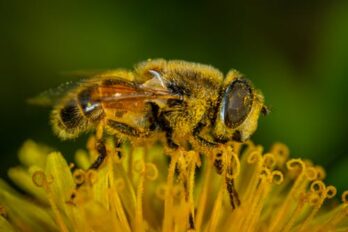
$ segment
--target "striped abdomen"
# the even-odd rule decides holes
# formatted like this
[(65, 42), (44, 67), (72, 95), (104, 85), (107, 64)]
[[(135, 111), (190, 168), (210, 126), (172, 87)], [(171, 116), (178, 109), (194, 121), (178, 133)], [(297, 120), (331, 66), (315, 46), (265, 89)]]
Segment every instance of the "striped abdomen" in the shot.
[(101, 104), (98, 98), (98, 85), (93, 85), (82, 89), (77, 91), (78, 94), (74, 93), (70, 94), (65, 98), (64, 98), (60, 104), (56, 106), (51, 115), (51, 120), (53, 127), (54, 132), (61, 138), (64, 139), (76, 138), (79, 134), (88, 130), (95, 126), (96, 123), (101, 120), (104, 116), (104, 112)]

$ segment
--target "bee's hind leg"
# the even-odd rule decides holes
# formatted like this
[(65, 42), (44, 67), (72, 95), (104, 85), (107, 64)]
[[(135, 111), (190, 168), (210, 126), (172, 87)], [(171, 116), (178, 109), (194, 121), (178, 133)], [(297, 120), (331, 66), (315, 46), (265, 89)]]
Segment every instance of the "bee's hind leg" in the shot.
[[(97, 170), (101, 165), (104, 161), (107, 156), (107, 152), (105, 144), (103, 140), (103, 128), (101, 124), (99, 125), (98, 125), (96, 133), (96, 142), (95, 146), (98, 153), (98, 157), (97, 158), (91, 165), (87, 170)], [(71, 194), (70, 199), (71, 200), (69, 201), (71, 204), (76, 196), (77, 189), (78, 191), (82, 185), (83, 187), (84, 182), (80, 182), (82, 183), (77, 183), (75, 187), (75, 191)]]
[[(100, 166), (104, 161), (107, 156), (107, 153), (106, 146), (103, 140), (102, 139), (98, 139), (96, 142), (96, 149), (98, 153), (98, 157), (97, 158), (92, 164), (89, 168), (89, 170), (92, 169), (98, 169)], [(122, 154), (120, 150), (119, 150), (121, 146), (121, 142), (119, 139), (115, 138), (114, 139), (114, 145), (116, 150), (116, 154), (119, 159), (123, 158), (122, 157)]]
[(98, 153), (98, 157), (97, 158), (92, 164), (89, 168), (89, 170), (92, 169), (98, 169), (103, 162), (107, 156), (107, 152), (105, 144), (103, 140), (103, 126), (101, 123), (97, 126), (96, 135), (96, 149)]
[(102, 142), (102, 139), (96, 141), (96, 149), (98, 153), (98, 157), (97, 158), (92, 164), (89, 168), (89, 170), (92, 169), (98, 169), (104, 161), (107, 156), (106, 146), (105, 145), (103, 140)]

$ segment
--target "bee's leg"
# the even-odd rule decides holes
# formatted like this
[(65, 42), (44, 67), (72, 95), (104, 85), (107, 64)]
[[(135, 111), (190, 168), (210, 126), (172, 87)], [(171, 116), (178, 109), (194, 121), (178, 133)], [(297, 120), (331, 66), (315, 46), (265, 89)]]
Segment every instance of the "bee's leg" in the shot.
[[(234, 179), (226, 175), (225, 178), (226, 188), (229, 195), (231, 207), (234, 209), (240, 205), (240, 201), (238, 193), (235, 188), (235, 186)], [(215, 155), (214, 164), (216, 170), (219, 175), (223, 174), (224, 169), (225, 167), (224, 167), (222, 159), (223, 159), (222, 155), (224, 155), (222, 153), (218, 153)], [(228, 169), (226, 170), (229, 175), (233, 175), (233, 169), (230, 167), (226, 167)]]
[(158, 124), (161, 129), (165, 132), (167, 144), (170, 148), (175, 149), (177, 149), (179, 146), (174, 142), (173, 137), (173, 128), (171, 127), (170, 126), (169, 122), (167, 121), (163, 114), (160, 114), (158, 118), (157, 119)]
[[(106, 147), (103, 140), (102, 141), (103, 133), (103, 126), (101, 123), (99, 126), (98, 124), (96, 135), (96, 149), (98, 153), (98, 157), (97, 158), (88, 169), (89, 170), (94, 170), (98, 169), (105, 159), (107, 155), (107, 152)], [(84, 183), (84, 182), (76, 184), (75, 190), (78, 190)], [(72, 193), (70, 197), (72, 202), (75, 197), (76, 197), (76, 192)]]
[(106, 147), (103, 140), (103, 124), (100, 123), (97, 127), (96, 132), (96, 149), (98, 153), (98, 157), (97, 158), (92, 164), (89, 168), (90, 169), (98, 169), (105, 159), (107, 155)]
[(123, 158), (122, 157), (122, 154), (120, 150), (119, 150), (121, 146), (121, 141), (119, 139), (115, 138), (114, 139), (114, 145), (116, 149), (116, 152), (118, 153), (116, 153), (119, 159)]
[(156, 104), (152, 102), (149, 102), (151, 109), (154, 123), (151, 125), (151, 129), (154, 130), (157, 128), (159, 128), (163, 131), (165, 132), (166, 140), (168, 147), (169, 147), (175, 150), (176, 149), (179, 147), (174, 141), (173, 138), (173, 130), (168, 121), (165, 117), (163, 112), (160, 112), (159, 106)]
[(226, 179), (225, 180), (228, 193), (229, 193), (230, 203), (232, 207), (232, 209), (234, 209), (239, 206), (240, 206), (240, 201), (238, 193), (235, 188), (234, 181), (234, 179), (232, 178), (226, 177)]
[(119, 122), (112, 120), (108, 120), (107, 123), (107, 125), (113, 129), (114, 129), (122, 133), (123, 134), (134, 137), (146, 137), (149, 133), (149, 131), (147, 130), (141, 131), (138, 129), (128, 125), (124, 123)]
[(98, 169), (105, 159), (107, 155), (106, 147), (102, 139), (96, 141), (96, 150), (97, 150), (99, 155), (98, 156), (97, 158), (92, 164), (89, 168), (90, 169)]
[(177, 149), (179, 146), (174, 142), (173, 137), (173, 132), (172, 128), (168, 127), (169, 128), (165, 129), (165, 132), (167, 143), (168, 146), (173, 149)]
[(221, 175), (223, 172), (223, 167), (224, 169), (222, 159), (222, 153), (218, 153), (215, 155), (214, 164), (214, 165), (218, 174)]
[(233, 174), (234, 171), (232, 166), (228, 165), (226, 168), (225, 181), (228, 194), (229, 194), (230, 202), (232, 209), (234, 209), (239, 206), (240, 206), (240, 201), (238, 193), (236, 190), (234, 181)]
[(205, 124), (201, 122), (199, 122), (193, 130), (193, 135), (195, 139), (203, 145), (211, 147), (214, 147), (218, 145), (219, 144), (213, 141), (209, 141), (205, 139), (200, 136), (200, 133), (205, 126)]
[[(97, 158), (89, 168), (90, 169), (98, 169), (100, 166), (104, 161), (107, 156), (107, 152), (105, 144), (103, 140), (101, 139), (100, 139), (96, 141), (96, 149), (99, 155)], [(115, 148), (118, 149), (121, 147), (121, 142), (116, 138), (115, 140), (114, 138)], [(116, 153), (119, 159), (123, 158), (122, 157), (121, 151), (117, 150)]]
[[(88, 169), (89, 170), (94, 170), (98, 169), (105, 159), (107, 155), (106, 149), (105, 145), (103, 141), (99, 140), (98, 142), (97, 140), (96, 148), (99, 154), (99, 155), (97, 158)], [(75, 189), (76, 192), (84, 183), (83, 181), (82, 183), (80, 183), (76, 184)], [(73, 201), (76, 196), (76, 194), (77, 193), (73, 192), (70, 197), (71, 202)]]

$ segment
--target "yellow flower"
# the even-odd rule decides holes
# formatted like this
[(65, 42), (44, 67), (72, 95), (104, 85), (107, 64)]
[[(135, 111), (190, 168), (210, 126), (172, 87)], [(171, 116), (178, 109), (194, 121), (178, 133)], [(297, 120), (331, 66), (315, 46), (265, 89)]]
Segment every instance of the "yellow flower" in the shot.
[(159, 144), (144, 147), (126, 144), (121, 149), (115, 149), (111, 140), (106, 141), (108, 155), (107, 159), (97, 171), (87, 169), (97, 155), (94, 145), (94, 137), (89, 140), (87, 151), (81, 150), (76, 152), (76, 165), (68, 164), (59, 152), (51, 152), (50, 148), (28, 140), (19, 151), (21, 166), (10, 169), (8, 174), (11, 180), (22, 190), (20, 194), (0, 179), (0, 231), (165, 231), (348, 231), (348, 192), (343, 192), (341, 204), (334, 199), (327, 201), (336, 195), (335, 187), (325, 185), (323, 181), (325, 174), (324, 170), (308, 161), (299, 159), (289, 159), (289, 151), (284, 144), (275, 144), (269, 152), (264, 152), (262, 147), (250, 143), (246, 145), (232, 144), (222, 146), (201, 156), (194, 151), (167, 151)]

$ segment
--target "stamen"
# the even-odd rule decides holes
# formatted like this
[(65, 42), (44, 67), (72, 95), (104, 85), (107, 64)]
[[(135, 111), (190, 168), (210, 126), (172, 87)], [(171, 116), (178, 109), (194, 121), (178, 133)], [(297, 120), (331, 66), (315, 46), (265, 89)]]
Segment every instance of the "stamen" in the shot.
[(329, 199), (333, 198), (337, 193), (337, 189), (333, 186), (331, 185), (327, 187), (326, 190), (326, 197)]
[(116, 178), (115, 185), (115, 186), (117, 190), (118, 191), (120, 192), (124, 190), (126, 185), (124, 179), (122, 178), (118, 178), (117, 180)]
[[(114, 174), (114, 165), (115, 167), (113, 160), (114, 157), (111, 156), (111, 158), (107, 159), (108, 175), (107, 173), (108, 180), (109, 186), (110, 184), (108, 197), (110, 202), (110, 209), (112, 213), (118, 217), (121, 226), (123, 230), (127, 231), (125, 232), (130, 232), (131, 230), (120, 199), (119, 194), (119, 190), (116, 185)], [(118, 223), (114, 221), (113, 222), (114, 227)]]
[(270, 153), (274, 154), (276, 158), (277, 161), (276, 162), (279, 167), (283, 166), (283, 164), (285, 164), (289, 157), (289, 153), (290, 153), (288, 148), (285, 144), (279, 143), (277, 143), (273, 145), (270, 151)]
[(283, 183), (284, 179), (284, 176), (282, 172), (277, 170), (276, 171), (272, 171), (271, 176), (271, 182), (277, 185), (281, 185), (279, 184)]
[(196, 228), (199, 232), (202, 224), (204, 213), (205, 213), (208, 196), (208, 195), (210, 188), (211, 176), (212, 168), (212, 164), (210, 159), (208, 159), (203, 170), (204, 176), (202, 177), (203, 179), (203, 183), (199, 199), (197, 206), (196, 223)]
[(89, 169), (85, 174), (85, 179), (87, 183), (91, 186), (95, 183), (96, 183), (98, 176), (98, 175), (97, 171), (93, 169)]
[(267, 154), (263, 155), (263, 165), (268, 168), (271, 169), (273, 169), (276, 164), (276, 158), (274, 154), (270, 153), (265, 153)]
[(175, 169), (179, 156), (183, 153), (180, 150), (176, 152), (171, 156), (171, 161), (169, 166), (167, 180), (166, 190), (164, 206), (163, 230), (165, 232), (171, 232), (172, 230), (173, 216), (173, 209), (172, 211), (173, 205), (173, 199), (171, 193), (173, 186), (173, 184)]
[(344, 204), (348, 204), (348, 191), (344, 191), (341, 197), (341, 199)]
[(139, 172), (140, 176), (137, 187), (137, 191), (136, 196), (137, 196), (136, 203), (135, 222), (135, 231), (137, 232), (141, 232), (144, 230), (143, 226), (143, 211), (142, 204), (143, 206), (142, 199), (144, 188), (145, 170), (145, 166), (143, 162), (143, 160), (138, 160), (134, 166), (134, 169)]
[(151, 181), (156, 180), (158, 176), (158, 170), (155, 164), (151, 163), (146, 163), (145, 166), (146, 174), (146, 178)]
[(76, 185), (82, 185), (85, 181), (86, 177), (85, 176), (85, 171), (82, 170), (82, 169), (78, 169), (74, 171), (73, 174), (73, 178)]
[(162, 200), (166, 199), (165, 198), (165, 194), (167, 190), (166, 189), (166, 185), (163, 184), (161, 185), (160, 186), (156, 188), (156, 192), (155, 192), (157, 197)]
[(324, 192), (324, 191), (326, 188), (325, 184), (321, 181), (318, 180), (313, 182), (312, 183), (310, 186), (310, 190), (315, 193), (319, 193), (317, 194)]
[(68, 230), (65, 224), (62, 216), (57, 206), (52, 193), (50, 189), (49, 185), (53, 183), (53, 177), (47, 177), (43, 171), (37, 171), (33, 174), (32, 178), (34, 183), (37, 187), (41, 187), (46, 191), (48, 200), (54, 214), (54, 218), (57, 224), (62, 232), (68, 232)]

